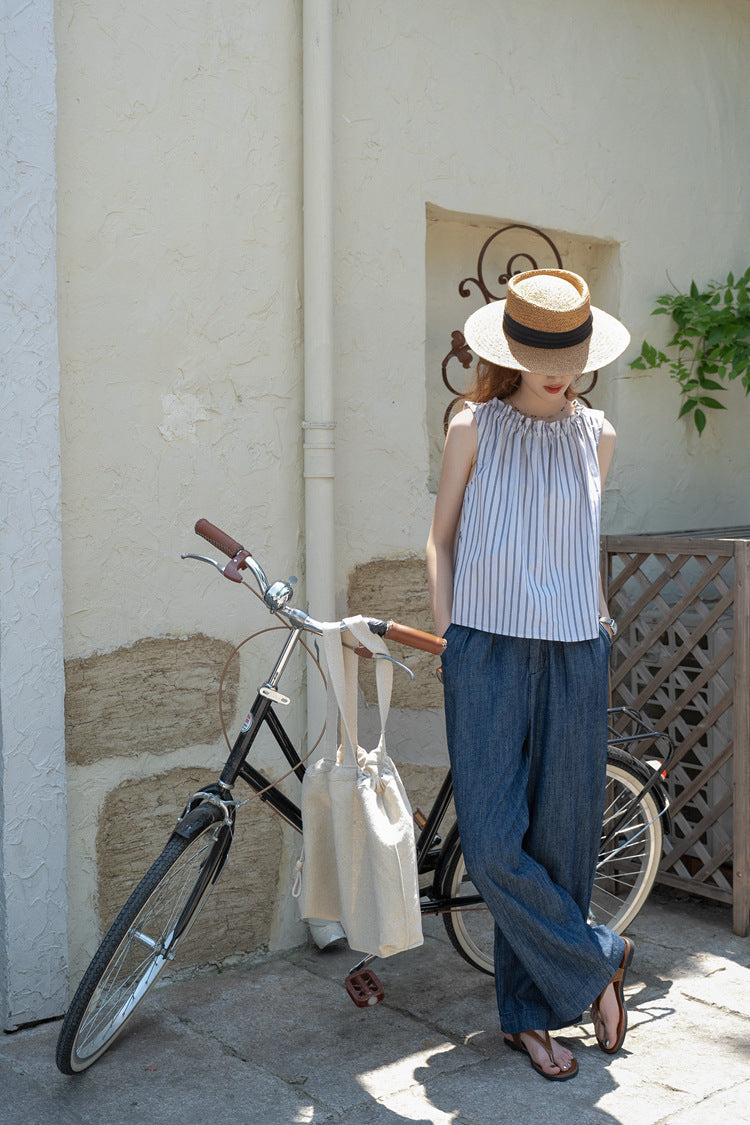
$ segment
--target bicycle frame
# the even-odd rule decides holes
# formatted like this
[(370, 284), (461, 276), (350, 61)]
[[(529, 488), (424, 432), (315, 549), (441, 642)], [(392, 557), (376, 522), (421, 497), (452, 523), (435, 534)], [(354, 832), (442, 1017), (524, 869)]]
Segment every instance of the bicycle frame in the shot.
[(269, 678), (258, 690), (252, 707), (242, 727), (218, 780), (218, 787), (228, 792), (235, 784), (238, 777), (243, 780), (288, 823), (298, 832), (302, 832), (302, 820), (300, 808), (284, 794), (258, 770), (247, 762), (247, 757), (262, 727), (267, 726), (289, 764), (301, 780), (306, 770), (297, 751), (273, 708), (274, 701), (281, 703), (286, 699), (278, 691), (278, 684), (302, 633), (302, 628), (292, 627)]

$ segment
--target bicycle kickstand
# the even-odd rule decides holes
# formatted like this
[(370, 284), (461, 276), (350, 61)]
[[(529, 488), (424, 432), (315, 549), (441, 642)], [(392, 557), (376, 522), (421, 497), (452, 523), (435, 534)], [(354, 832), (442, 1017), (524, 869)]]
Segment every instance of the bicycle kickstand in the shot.
[(345, 980), (345, 984), (347, 992), (356, 1006), (362, 1008), (375, 1005), (384, 999), (385, 994), (383, 984), (374, 972), (366, 966), (376, 959), (375, 955), (368, 955), (351, 970)]

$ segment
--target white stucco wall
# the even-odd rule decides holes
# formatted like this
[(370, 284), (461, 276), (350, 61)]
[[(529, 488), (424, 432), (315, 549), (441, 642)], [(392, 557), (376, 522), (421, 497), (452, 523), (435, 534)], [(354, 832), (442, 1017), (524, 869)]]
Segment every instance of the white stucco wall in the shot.
[(67, 928), (65, 778), (63, 700), (59, 427), (55, 237), (55, 65), (51, 1), (33, 0), (6, 12), (0, 51), (0, 145), (3, 155), (0, 189), (0, 254), (3, 278), (0, 299), (0, 721), (0, 855), (3, 863), (0, 890), (0, 1026), (8, 1031), (26, 1022), (60, 1014), (66, 998)]
[[(67, 657), (108, 649), (154, 633), (233, 628), (238, 612), (220, 582), (201, 584), (177, 556), (202, 542), (191, 534), (195, 519), (203, 514), (238, 537), (281, 572), (297, 568), (300, 491), (288, 485), (299, 478), (301, 402), (298, 277), (300, 265), (299, 14), (294, 3), (109, 4), (102, 8), (74, 0), (58, 0), (60, 352), (63, 371), (63, 447)], [(102, 574), (102, 544), (106, 544), (107, 574)]]

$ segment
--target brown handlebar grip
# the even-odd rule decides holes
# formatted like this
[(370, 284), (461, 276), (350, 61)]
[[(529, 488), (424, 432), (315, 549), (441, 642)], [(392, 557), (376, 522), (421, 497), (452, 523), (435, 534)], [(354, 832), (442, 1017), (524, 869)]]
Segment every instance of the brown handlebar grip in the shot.
[(446, 648), (448, 642), (443, 638), (411, 627), (405, 626), (393, 621), (389, 621), (386, 630), (386, 637), (397, 642), (438, 655), (442, 654)]
[(249, 553), (226, 533), (211, 523), (207, 519), (201, 518), (196, 523), (194, 529), (197, 534), (205, 539), (228, 556), (233, 559), (242, 551), (246, 557)]

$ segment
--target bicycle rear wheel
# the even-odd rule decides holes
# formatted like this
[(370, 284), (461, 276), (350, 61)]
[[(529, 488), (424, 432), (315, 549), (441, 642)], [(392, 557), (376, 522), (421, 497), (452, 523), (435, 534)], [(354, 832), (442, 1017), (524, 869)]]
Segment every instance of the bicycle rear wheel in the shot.
[[(662, 850), (661, 808), (651, 792), (638, 797), (649, 776), (649, 769), (618, 748), (611, 748), (608, 753), (606, 773), (606, 797), (602, 841), (588, 920), (595, 924), (602, 923), (619, 933), (623, 932), (641, 909), (654, 883)], [(494, 975), (494, 920), (484, 903), (454, 908), (443, 914), (444, 925), (451, 942), (464, 959), (482, 972)], [(439, 897), (450, 900), (478, 895), (464, 862), (458, 831), (451, 830), (445, 842), (436, 878)], [(627, 814), (613, 839), (605, 843), (609, 830), (627, 809)]]
[(439, 897), (448, 900), (479, 897), (480, 901), (446, 911), (442, 916), (447, 934), (456, 949), (467, 962), (484, 973), (494, 976), (494, 920), (467, 872), (457, 828), (453, 826), (446, 840), (436, 878)]
[[(663, 835), (661, 816), (662, 809), (652, 791), (638, 797), (650, 774), (649, 768), (618, 748), (612, 748), (608, 754), (606, 795), (602, 839), (588, 919), (595, 924), (604, 924), (620, 933), (632, 922), (644, 904), (655, 880), (662, 851)], [(628, 810), (611, 841), (606, 839), (611, 829)]]
[(64, 1019), (58, 1040), (56, 1058), (58, 1069), (69, 1075), (82, 1072), (103, 1054), (121, 1032), (166, 965), (174, 959), (179, 944), (186, 935), (205, 902), (223, 866), (231, 841), (231, 829), (225, 824), (207, 823), (191, 840), (175, 835), (135, 889), (110, 928), (79, 985)]

